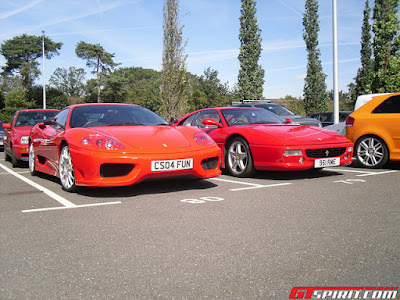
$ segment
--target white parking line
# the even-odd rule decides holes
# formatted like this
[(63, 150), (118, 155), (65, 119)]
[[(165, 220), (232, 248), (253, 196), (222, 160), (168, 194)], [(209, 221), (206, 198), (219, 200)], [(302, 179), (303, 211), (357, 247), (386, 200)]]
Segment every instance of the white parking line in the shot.
[(238, 188), (230, 189), (230, 191), (235, 191), (244, 190), (261, 188), (278, 186), (289, 185), (293, 183), (282, 183), (276, 184), (264, 185), (253, 183), (244, 182), (240, 181), (223, 179), (219, 178), (212, 178), (212, 180), (214, 180), (231, 183), (246, 185), (250, 185), (250, 187)]
[(44, 187), (23, 176), (12, 170), (0, 163), (0, 167), (4, 169), (7, 172), (14, 176), (46, 194), (64, 206), (62, 207), (48, 208), (42, 209), (38, 209), (24, 210), (21, 212), (28, 212), (59, 209), (76, 208), (90, 206), (95, 206), (122, 203), (119, 201), (114, 202), (98, 203), (86, 205), (77, 205), (73, 203), (59, 195)]
[(380, 175), (390, 173), (395, 173), (399, 171), (393, 170), (388, 170), (390, 171), (377, 172), (373, 173), (369, 173), (358, 175), (356, 176), (367, 176)]
[(230, 189), (230, 191), (234, 191), (245, 190), (252, 189), (263, 188), (272, 187), (281, 186), (290, 185), (293, 183), (282, 183), (278, 184), (262, 185), (260, 185), (252, 187), (246, 187), (242, 188)]
[[(30, 171), (23, 171), (19, 172), (14, 172), (20, 174), (30, 173)], [(0, 175), (10, 175), (10, 173), (6, 172), (2, 172), (4, 173), (0, 173)]]
[(389, 173), (393, 173), (398, 172), (397, 170), (393, 170), (378, 172), (369, 171), (357, 170), (344, 169), (336, 168), (326, 168), (323, 170), (334, 171), (350, 172), (357, 173), (362, 173), (358, 175), (355, 176), (371, 176), (385, 174)]

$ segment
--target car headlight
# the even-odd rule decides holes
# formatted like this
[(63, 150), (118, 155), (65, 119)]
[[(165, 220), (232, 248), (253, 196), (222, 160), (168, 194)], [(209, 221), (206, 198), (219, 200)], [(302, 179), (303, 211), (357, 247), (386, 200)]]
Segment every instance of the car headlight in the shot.
[(28, 144), (29, 142), (29, 136), (23, 136), (22, 138), (21, 136), (20, 143), (21, 144)]
[(193, 137), (196, 143), (203, 146), (211, 145), (215, 143), (213, 139), (207, 134), (204, 132), (196, 132)]
[(115, 140), (109, 137), (101, 135), (95, 134), (94, 135), (90, 135), (85, 137), (81, 140), (82, 144), (86, 146), (89, 146), (101, 149), (110, 150), (122, 150), (126, 148), (122, 145), (122, 144)]
[(289, 156), (301, 156), (303, 155), (302, 150), (285, 150), (283, 153), (283, 155), (288, 157)]

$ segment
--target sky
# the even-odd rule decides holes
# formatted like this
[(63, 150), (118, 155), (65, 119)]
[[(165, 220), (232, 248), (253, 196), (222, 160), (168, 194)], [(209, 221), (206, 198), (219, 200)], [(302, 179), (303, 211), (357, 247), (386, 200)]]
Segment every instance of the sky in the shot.
[[(163, 33), (163, 0), (0, 0), (0, 43), (23, 34), (41, 36), (43, 31), (53, 42), (63, 42), (60, 54), (45, 62), (46, 83), (57, 67), (68, 68), (72, 66), (86, 69), (86, 79), (95, 78), (84, 60), (77, 57), (74, 50), (79, 41), (94, 44), (100, 44), (107, 52), (115, 54), (114, 61), (120, 63), (119, 67), (136, 67), (149, 68), (160, 71), (162, 63)], [(183, 26), (183, 38), (187, 43), (184, 49), (187, 56), (187, 71), (200, 76), (208, 68), (218, 71), (218, 76), (223, 83), (227, 83), (232, 87), (236, 84), (239, 67), (238, 55), (240, 46), (239, 33), (240, 0), (179, 0), (180, 22)], [(259, 62), (265, 71), (264, 98), (277, 99), (289, 95), (302, 98), (307, 62), (307, 54), (303, 37), (302, 16), (304, 12), (305, 0), (258, 0), (256, 16), (261, 33), (263, 50)], [(360, 66), (360, 54), (361, 28), (363, 20), (364, 0), (337, 0), (338, 48), (338, 68), (339, 90), (347, 91)], [(329, 91), (333, 88), (333, 59), (332, 0), (320, 0), (319, 5), (319, 19), (320, 23), (319, 42), (323, 72), (327, 75), (326, 82)], [(5, 66), (5, 59), (0, 54), (0, 66)], [(44, 81), (40, 76), (38, 84)]]

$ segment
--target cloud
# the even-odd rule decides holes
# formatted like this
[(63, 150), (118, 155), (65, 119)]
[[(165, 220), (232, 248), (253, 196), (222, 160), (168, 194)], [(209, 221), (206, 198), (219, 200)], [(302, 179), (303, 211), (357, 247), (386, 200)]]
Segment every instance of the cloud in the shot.
[(29, 9), (39, 4), (45, 0), (35, 0), (30, 3), (26, 5), (12, 11), (3, 13), (4, 14), (0, 14), (0, 19), (5, 19), (9, 17), (13, 16)]
[[(32, 32), (50, 27), (56, 25), (75, 21), (86, 18), (90, 16), (100, 14), (123, 5), (123, 3), (118, 1), (104, 6), (99, 6), (97, 9), (84, 13), (69, 17), (59, 17), (55, 19), (37, 25), (31, 26), (22, 27), (17, 29), (12, 32), (7, 32), (3, 34), (0, 34), (0, 38), (4, 38), (17, 35), (23, 33), (28, 32)], [(45, 0), (36, 0), (36, 2), (41, 2)]]

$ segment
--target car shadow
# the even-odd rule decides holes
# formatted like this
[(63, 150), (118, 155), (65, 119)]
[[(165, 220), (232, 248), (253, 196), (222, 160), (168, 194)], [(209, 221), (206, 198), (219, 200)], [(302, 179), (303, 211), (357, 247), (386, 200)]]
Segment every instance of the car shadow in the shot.
[(130, 197), (142, 195), (146, 195), (167, 194), (181, 191), (209, 189), (218, 186), (212, 182), (205, 179), (182, 177), (172, 177), (174, 178), (153, 179), (147, 180), (130, 186), (114, 187), (79, 187), (77, 194), (85, 196), (100, 198), (111, 198)]
[(257, 171), (254, 178), (259, 179), (278, 180), (276, 181), (285, 180), (296, 180), (311, 179), (325, 177), (335, 176), (342, 175), (341, 171), (336, 171), (320, 169), (321, 170), (313, 169), (308, 170), (298, 171)]

